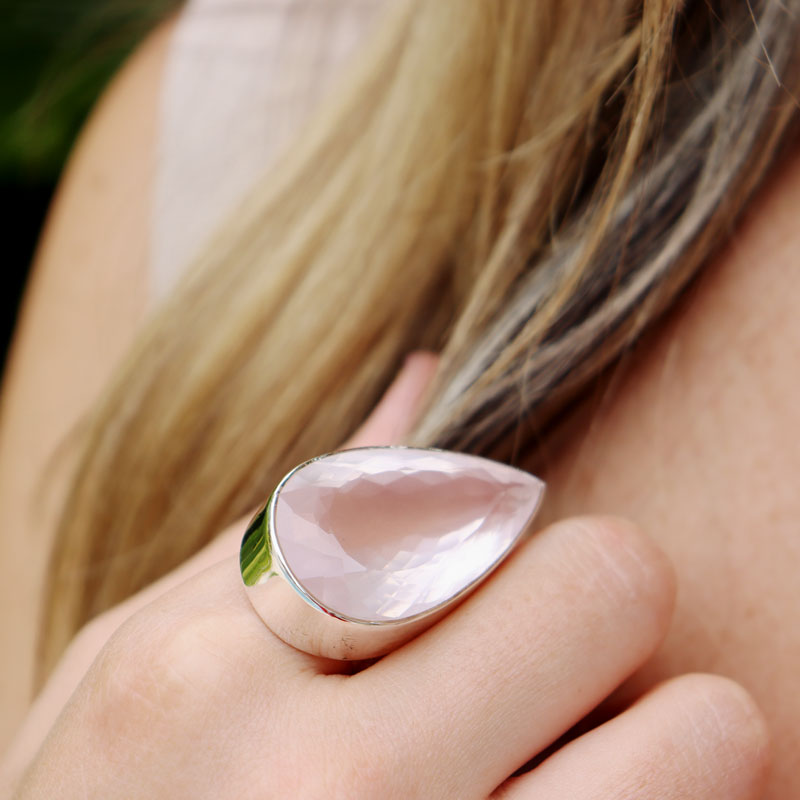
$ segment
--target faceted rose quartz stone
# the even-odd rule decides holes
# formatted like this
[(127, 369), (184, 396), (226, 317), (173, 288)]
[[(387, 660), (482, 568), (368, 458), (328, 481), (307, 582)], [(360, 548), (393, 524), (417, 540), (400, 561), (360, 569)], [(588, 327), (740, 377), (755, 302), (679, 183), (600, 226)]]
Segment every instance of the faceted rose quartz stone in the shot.
[(361, 448), (332, 454), (299, 468), (284, 482), (275, 502), (274, 533), (285, 564), (307, 593), (327, 610), (350, 619), (372, 622), (401, 620), (435, 608), (481, 577), (508, 552), (536, 512), (545, 484), (526, 472), (473, 455), (417, 449), (388, 448)]

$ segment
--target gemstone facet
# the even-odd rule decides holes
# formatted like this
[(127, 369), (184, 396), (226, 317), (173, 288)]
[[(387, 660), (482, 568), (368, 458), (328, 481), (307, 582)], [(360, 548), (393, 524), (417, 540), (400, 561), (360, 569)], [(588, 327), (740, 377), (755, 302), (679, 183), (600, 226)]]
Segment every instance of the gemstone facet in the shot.
[(439, 607), (490, 572), (512, 548), (533, 517), (543, 495), (544, 483), (530, 474), (498, 462), (462, 453), (398, 447), (371, 447), (333, 453), (300, 466), (285, 479), (274, 498), (273, 536), (278, 554), (289, 573), (314, 601), (335, 615), (347, 619), (374, 623), (406, 620)]

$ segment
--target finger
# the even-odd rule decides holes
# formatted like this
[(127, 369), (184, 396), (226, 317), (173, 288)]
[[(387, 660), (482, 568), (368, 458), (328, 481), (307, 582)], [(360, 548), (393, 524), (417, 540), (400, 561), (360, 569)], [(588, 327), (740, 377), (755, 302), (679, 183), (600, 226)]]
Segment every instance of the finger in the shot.
[(438, 366), (438, 355), (425, 351), (415, 351), (408, 356), (403, 366), (369, 417), (342, 448), (351, 448), (378, 445), (400, 444), (413, 425), (423, 399)]
[[(226, 680), (258, 686), (258, 701), (268, 703), (276, 690), (288, 697), (288, 688), (300, 678), (341, 669), (341, 663), (315, 658), (288, 646), (274, 635), (255, 613), (246, 595), (241, 581), (237, 557), (231, 557), (205, 570), (167, 591), (109, 631), (87, 627), (74, 640), (48, 684), (32, 706), (11, 750), (6, 753), (5, 766), (11, 775), (21, 774), (85, 675), (101, 669), (98, 664), (112, 664), (106, 670), (133, 672), (141, 669), (145, 674), (165, 676), (164, 684), (204, 685), (210, 689)], [(236, 675), (224, 676), (234, 663)]]
[(496, 800), (571, 800), (576, 797), (585, 800), (685, 800), (754, 800), (762, 795), (768, 767), (768, 738), (764, 720), (753, 701), (741, 687), (727, 679), (706, 675), (688, 675), (662, 684), (624, 713), (562, 748), (531, 772), (509, 780), (492, 796)]
[(443, 796), (485, 797), (508, 776), (575, 724), (650, 656), (666, 631), (674, 597), (674, 577), (663, 555), (628, 523), (618, 519), (585, 517), (566, 521), (545, 529), (514, 553), (504, 565), (454, 612), (412, 642), (350, 679), (346, 684), (356, 721), (365, 730), (397, 730), (386, 756), (400, 772), (414, 768), (408, 779), (440, 787)]
[[(91, 763), (92, 797), (208, 797), (263, 796), (269, 775), (296, 774), (290, 760), (308, 752), (309, 737), (295, 725), (296, 711), (308, 705), (305, 688), (316, 683), (310, 674), (319, 660), (291, 648), (276, 638), (254, 613), (241, 586), (236, 558), (219, 563), (174, 589), (126, 621), (102, 649), (44, 743), (44, 758), (35, 758), (30, 796), (49, 797), (38, 781), (52, 785), (52, 775), (63, 777), (67, 796), (77, 796), (74, 780), (82, 785), (83, 769), (75, 759), (85, 756)], [(324, 716), (314, 715), (317, 726), (324, 728)], [(137, 778), (135, 787), (123, 776), (129, 773)], [(175, 783), (175, 792), (165, 791)]]

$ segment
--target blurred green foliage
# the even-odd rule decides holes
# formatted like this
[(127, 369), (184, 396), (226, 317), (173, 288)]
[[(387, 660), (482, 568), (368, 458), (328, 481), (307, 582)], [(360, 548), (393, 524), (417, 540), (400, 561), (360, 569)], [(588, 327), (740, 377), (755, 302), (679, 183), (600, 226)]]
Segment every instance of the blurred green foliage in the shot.
[(1, 0), (0, 5), (0, 178), (39, 183), (55, 179), (82, 123), (104, 85), (134, 47), (155, 24), (179, 4), (177, 0)]

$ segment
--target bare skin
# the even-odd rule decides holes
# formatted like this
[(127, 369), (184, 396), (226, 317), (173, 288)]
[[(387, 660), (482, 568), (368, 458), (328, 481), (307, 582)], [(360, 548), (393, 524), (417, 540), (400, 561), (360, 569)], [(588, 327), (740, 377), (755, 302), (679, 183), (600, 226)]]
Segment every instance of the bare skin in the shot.
[(16, 654), (0, 669), (0, 746), (5, 745), (29, 703), (32, 687), (34, 640), (46, 560), (52, 538), (56, 508), (63, 491), (65, 470), (49, 468), (49, 463), (67, 435), (100, 392), (111, 371), (129, 345), (146, 310), (148, 298), (147, 247), (158, 88), (170, 31), (169, 25), (151, 37), (112, 84), (83, 133), (62, 180), (39, 247), (3, 383), (0, 423), (0, 592), (0, 607), (7, 610), (0, 626), (0, 652)]
[[(591, 397), (551, 449), (546, 477), (549, 484), (546, 520), (589, 511), (630, 516), (667, 551), (678, 572), (678, 605), (672, 628), (660, 652), (621, 691), (617, 699), (631, 698), (667, 676), (700, 669), (734, 677), (753, 694), (766, 715), (774, 742), (774, 764), (766, 798), (784, 800), (800, 792), (800, 699), (795, 672), (800, 659), (800, 583), (796, 578), (800, 561), (800, 494), (796, 489), (800, 452), (791, 435), (800, 428), (796, 366), (800, 355), (799, 272), (794, 257), (800, 238), (793, 216), (800, 200), (800, 159), (792, 156), (753, 204), (750, 215), (692, 293), (605, 392)], [(0, 608), (14, 608), (14, 617), (1, 621), (0, 652), (18, 654), (2, 671), (2, 706), (6, 740), (24, 712), (30, 685), (34, 625), (53, 512), (31, 512), (35, 483), (59, 440), (91, 402), (139, 325), (146, 310), (145, 250), (149, 189), (147, 165), (151, 163), (157, 91), (169, 29), (165, 27), (150, 41), (111, 89), (74, 158), (46, 232), (4, 388), (0, 462), (2, 530), (0, 541)], [(393, 418), (414, 413), (411, 400)], [(135, 137), (129, 133), (134, 123), (144, 126)]]
[(800, 371), (800, 267), (797, 256), (800, 239), (796, 216), (800, 201), (800, 156), (793, 154), (765, 188), (725, 250), (667, 322), (605, 388), (588, 401), (550, 452), (548, 518), (556, 519), (565, 513), (612, 511), (636, 520), (667, 551), (679, 574), (678, 605), (671, 632), (657, 657), (623, 691), (628, 698), (665, 676), (698, 669), (732, 676), (752, 692), (767, 716), (774, 738), (774, 766), (768, 797), (783, 800), (800, 794), (800, 582), (797, 577), (800, 566), (800, 448), (796, 440), (800, 425)]

